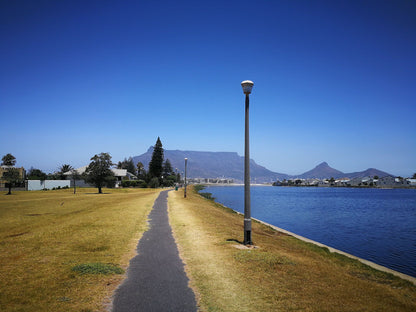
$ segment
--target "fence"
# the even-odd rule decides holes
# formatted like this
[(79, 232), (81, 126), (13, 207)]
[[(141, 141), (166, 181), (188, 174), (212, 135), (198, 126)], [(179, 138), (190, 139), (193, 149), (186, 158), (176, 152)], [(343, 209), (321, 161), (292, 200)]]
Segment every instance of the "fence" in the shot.
[(70, 181), (68, 180), (28, 180), (27, 186), (27, 190), (30, 191), (48, 189), (70, 187)]

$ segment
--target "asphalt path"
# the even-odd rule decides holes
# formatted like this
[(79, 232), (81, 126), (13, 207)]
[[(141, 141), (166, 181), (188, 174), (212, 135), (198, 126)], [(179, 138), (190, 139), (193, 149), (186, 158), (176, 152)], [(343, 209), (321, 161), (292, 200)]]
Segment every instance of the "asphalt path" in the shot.
[(179, 256), (178, 249), (172, 234), (172, 230), (169, 223), (167, 209), (167, 201), (168, 191), (162, 191), (156, 200), (149, 216), (150, 229), (144, 233), (138, 244), (138, 255), (131, 260), (127, 273), (127, 278), (119, 287), (116, 291), (113, 302), (112, 312), (130, 312), (143, 311), (147, 312), (168, 311), (197, 311), (195, 296), (193, 292), (188, 286), (188, 279), (184, 270), (184, 265)]

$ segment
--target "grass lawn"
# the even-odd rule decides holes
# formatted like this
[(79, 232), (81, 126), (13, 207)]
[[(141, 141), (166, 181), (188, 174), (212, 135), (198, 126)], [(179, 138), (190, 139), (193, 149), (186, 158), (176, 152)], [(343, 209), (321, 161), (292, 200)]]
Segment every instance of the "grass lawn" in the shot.
[(416, 286), (389, 274), (377, 271), (358, 262), (340, 255), (329, 253), (327, 249), (321, 248), (276, 231), (257, 222), (253, 222), (253, 241), (258, 248), (245, 250), (239, 241), (243, 240), (243, 217), (222, 206), (200, 196), (190, 190), (185, 200), (181, 191), (169, 193), (169, 215), (175, 238), (178, 243), (181, 256), (185, 263), (191, 286), (197, 294), (201, 311), (391, 311), (416, 311)]
[(147, 217), (160, 190), (140, 189), (104, 189), (104, 194), (97, 195), (97, 189), (86, 189), (78, 188), (75, 196), (72, 190), (14, 192), (7, 196), (0, 193), (0, 311), (105, 311), (105, 304), (109, 303), (112, 293), (124, 277), (123, 272), (134, 252), (138, 240), (147, 227)]

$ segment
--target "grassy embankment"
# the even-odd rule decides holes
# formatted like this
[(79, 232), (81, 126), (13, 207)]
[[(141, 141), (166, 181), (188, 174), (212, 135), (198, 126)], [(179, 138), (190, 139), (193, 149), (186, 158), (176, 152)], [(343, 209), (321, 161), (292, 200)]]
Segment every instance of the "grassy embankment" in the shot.
[(120, 274), (120, 268), (126, 268), (130, 259), (134, 256), (134, 251), (138, 240), (147, 227), (147, 217), (159, 192), (158, 190), (142, 189), (105, 189), (102, 195), (96, 194), (96, 189), (78, 189), (76, 194), (71, 190), (16, 192), (8, 196), (0, 194), (0, 311), (105, 311), (104, 303), (108, 302), (113, 291), (125, 276), (114, 274), (81, 274), (87, 272), (97, 272), (116, 269)]
[(175, 237), (178, 242), (181, 256), (186, 264), (186, 269), (191, 281), (191, 285), (197, 294), (201, 311), (416, 311), (416, 287), (411, 283), (385, 273), (377, 271), (356, 261), (337, 254), (331, 254), (327, 250), (278, 232), (257, 222), (253, 222), (253, 239), (257, 249), (238, 249), (244, 247), (238, 242), (243, 237), (243, 217), (222, 206), (200, 196), (191, 191), (185, 200), (182, 192), (169, 192), (169, 214)]

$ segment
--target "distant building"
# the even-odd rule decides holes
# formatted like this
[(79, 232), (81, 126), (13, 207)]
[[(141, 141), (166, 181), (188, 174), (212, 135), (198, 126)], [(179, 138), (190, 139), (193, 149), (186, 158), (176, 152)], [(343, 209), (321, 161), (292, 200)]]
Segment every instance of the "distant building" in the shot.
[(18, 170), (19, 171), (19, 175), (23, 182), (24, 178), (25, 180), (26, 173), (24, 168), (23, 167), (19, 168), (16, 168), (12, 166), (8, 166), (2, 165), (4, 166), (0, 166), (0, 188), (5, 188), (6, 186), (7, 181), (6, 181), (2, 179), (5, 172), (7, 172), (10, 168), (14, 168)]
[(348, 178), (343, 178), (335, 180), (335, 186), (339, 186), (343, 187), (344, 186), (348, 186), (350, 182), (350, 179)]
[(234, 182), (234, 180), (233, 179), (225, 178), (187, 178), (187, 183), (192, 184), (233, 184)]
[(416, 186), (416, 179), (407, 179), (407, 184), (410, 186)]
[[(113, 172), (116, 178), (116, 182), (115, 187), (117, 188), (121, 186), (121, 182), (124, 180), (137, 180), (137, 177), (129, 172), (125, 169), (121, 169), (111, 168), (110, 170)], [(82, 180), (76, 180), (76, 185), (82, 187), (93, 187), (93, 185), (88, 185), (90, 184), (85, 183), (85, 181), (81, 179)], [(84, 166), (79, 168), (75, 169), (78, 174), (81, 175), (86, 172), (86, 168), (89, 166)], [(66, 176), (66, 180), (70, 180), (71, 178), (72, 173), (71, 172), (67, 172), (63, 174)], [(73, 186), (73, 182), (71, 179), (71, 187)]]

